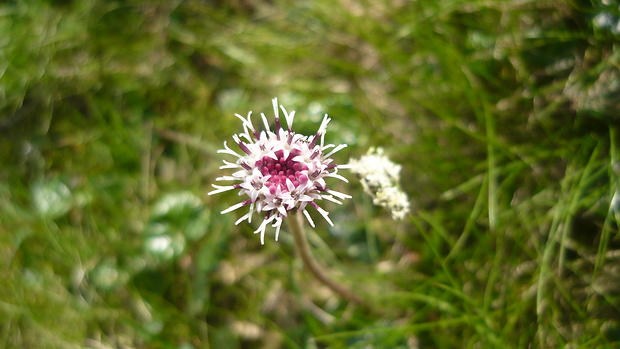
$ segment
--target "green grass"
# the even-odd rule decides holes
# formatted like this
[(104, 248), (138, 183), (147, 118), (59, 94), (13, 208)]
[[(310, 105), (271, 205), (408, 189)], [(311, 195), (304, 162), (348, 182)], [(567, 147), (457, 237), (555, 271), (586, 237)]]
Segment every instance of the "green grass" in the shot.
[[(618, 23), (618, 6), (595, 1), (295, 1), (34, 1), (4, 1), (0, 6), (0, 246), (0, 348), (612, 348), (620, 344), (620, 246), (619, 69), (618, 32), (596, 21), (603, 14)], [(338, 190), (354, 195), (343, 206), (327, 205), (336, 227), (320, 221), (308, 234), (314, 253), (330, 274), (381, 307), (379, 312), (368, 312), (342, 301), (310, 277), (295, 256), (292, 239), (284, 228), (278, 243), (268, 237), (263, 247), (250, 224), (233, 225), (239, 213), (218, 213), (238, 201), (235, 193), (206, 196), (220, 169), (222, 143), (243, 128), (233, 113), (270, 113), (272, 97), (297, 112), (296, 131), (312, 135), (324, 112), (332, 117), (326, 141), (350, 145), (334, 157), (342, 164), (378, 145), (403, 167), (402, 184), (414, 207), (409, 218), (395, 223), (385, 211), (373, 206), (351, 174), (351, 184), (337, 184)]]

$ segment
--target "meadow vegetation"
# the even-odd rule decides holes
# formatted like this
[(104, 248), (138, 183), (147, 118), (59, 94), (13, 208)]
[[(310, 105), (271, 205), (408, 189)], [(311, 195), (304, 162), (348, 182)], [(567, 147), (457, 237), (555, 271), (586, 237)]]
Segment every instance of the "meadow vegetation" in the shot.
[[(616, 0), (331, 1), (87, 0), (11, 0), (0, 5), (0, 348), (612, 348), (620, 343), (620, 6)], [(375, 305), (374, 311), (346, 302), (312, 278), (299, 261), (285, 225), (276, 243), (268, 233), (264, 247), (253, 233), (256, 224), (233, 224), (243, 213), (219, 213), (239, 200), (234, 192), (207, 197), (224, 156), (215, 152), (243, 129), (235, 114), (270, 112), (274, 96), (290, 110), (296, 110), (296, 132), (312, 135), (326, 112), (332, 118), (325, 141), (350, 145), (333, 156), (343, 164), (377, 146), (402, 167), (402, 186), (411, 200), (412, 213), (398, 222), (387, 211), (373, 206), (354, 175), (342, 172), (351, 183), (329, 182), (338, 190), (354, 196), (342, 206), (326, 203), (334, 228), (317, 218), (317, 227), (307, 231), (314, 254), (329, 274)]]

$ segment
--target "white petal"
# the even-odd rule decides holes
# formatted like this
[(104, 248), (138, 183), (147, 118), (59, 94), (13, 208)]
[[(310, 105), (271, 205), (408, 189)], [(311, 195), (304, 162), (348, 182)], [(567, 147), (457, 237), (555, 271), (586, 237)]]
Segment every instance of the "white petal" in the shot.
[(277, 98), (273, 98), (275, 99), (272, 99), (272, 105), (274, 110), (274, 114), (276, 118), (280, 118), (279, 117), (278, 105)]
[(252, 211), (250, 210), (251, 211), (244, 215), (236, 221), (235, 220), (235, 225), (237, 225), (244, 220), (248, 219), (248, 223), (250, 220), (252, 215)]
[(328, 216), (328, 212), (321, 208), (322, 207), (316, 206), (315, 207), (317, 210), (323, 217), (331, 226), (334, 226), (333, 222), (332, 222)]
[(266, 131), (269, 132), (270, 130), (269, 124), (265, 115), (263, 114), (265, 113), (261, 113), (261, 117), (263, 121), (264, 126)]
[(263, 220), (263, 221), (259, 227), (254, 233), (255, 234), (260, 232), (261, 245), (264, 245), (264, 238), (266, 226), (277, 216), (273, 215), (272, 216), (268, 218)]
[(269, 152), (265, 154), (267, 156), (275, 160), (278, 160), (278, 157), (276, 156), (274, 151), (269, 151)]
[(234, 205), (223, 211), (221, 211), (221, 214), (224, 214), (235, 210), (247, 204), (246, 203), (245, 201)]
[(248, 223), (252, 223), (251, 222), (253, 216), (252, 212), (253, 214), (254, 208), (254, 203), (255, 202), (251, 203), (250, 208), (250, 215), (248, 219)]
[(239, 118), (242, 121), (243, 125), (253, 131), (255, 130), (251, 121), (251, 116), (252, 112), (251, 110), (248, 114), (247, 119), (246, 119), (242, 116), (239, 114), (235, 114), (235, 116)]
[(326, 129), (328, 124), (331, 120), (326, 113), (319, 128), (317, 133), (321, 135), (323, 135), (326, 133)]
[(215, 188), (217, 189), (212, 191), (208, 193), (207, 194), (207, 195), (211, 195), (227, 191), (235, 189), (234, 186), (221, 186), (213, 184), (211, 185)]
[(311, 217), (308, 212), (309, 211), (303, 210), (303, 212), (309, 223), (314, 229), (315, 225)]
[(329, 157), (340, 150), (348, 146), (346, 145), (348, 144), (340, 144), (334, 149), (330, 152), (328, 154), (324, 155), (324, 158), (328, 158)]
[(238, 180), (242, 179), (237, 177), (231, 176), (221, 176), (223, 177), (218, 177), (214, 180), (219, 181), (224, 181), (234, 180)]
[(287, 123), (292, 130), (294, 119), (294, 118), (296, 111), (293, 111), (287, 114), (283, 106), (281, 106), (282, 110), (285, 112), (285, 116), (287, 121)]
[(292, 181), (288, 178), (286, 180), (286, 185), (288, 189), (289, 192), (293, 192), (295, 190), (295, 186)]
[(327, 191), (328, 193), (333, 195), (339, 198), (340, 199), (347, 199), (352, 198), (352, 196), (336, 191), (330, 189), (330, 190)]
[(298, 201), (305, 202), (313, 201), (315, 199), (310, 196), (303, 194), (305, 195), (300, 196), (298, 199)]
[(242, 179), (240, 178), (244, 178), (248, 175), (248, 171), (245, 169), (243, 169), (238, 171), (234, 173), (233, 172), (233, 176)]
[(245, 133), (239, 134), (238, 136), (246, 139), (248, 141), (246, 142), (250, 144), (254, 143), (254, 142), (251, 135), (250, 134), (247, 128), (244, 125), (244, 129)]
[(357, 168), (358, 166), (354, 164), (346, 164), (342, 165), (338, 165), (337, 168), (338, 169), (350, 169)]
[(331, 173), (325, 176), (327, 177), (331, 177), (339, 179), (345, 182), (346, 183), (348, 183), (348, 180), (344, 177), (336, 173)]
[(225, 140), (224, 145), (225, 149), (221, 149), (216, 152), (218, 153), (222, 153), (232, 155), (237, 157), (238, 158), (242, 159), (243, 157), (244, 156), (240, 155), (231, 149), (227, 146), (227, 142)]
[(278, 241), (280, 229), (283, 221), (281, 217), (277, 217), (276, 219), (276, 223), (272, 226), (276, 228), (275, 235), (275, 241)]
[(284, 216), (288, 215), (287, 214), (286, 209), (283, 205), (281, 205), (277, 207), (278, 212)]
[(242, 167), (238, 164), (234, 163), (224, 160), (223, 161), (225, 165), (219, 167), (219, 169), (229, 169), (240, 168)]
[(341, 205), (343, 203), (339, 201), (334, 198), (332, 197), (334, 196), (328, 195), (322, 195), (322, 199), (324, 199)]
[(251, 190), (248, 190), (247, 193), (250, 197), (253, 203), (254, 202), (256, 201), (260, 193), (260, 191), (255, 189)]

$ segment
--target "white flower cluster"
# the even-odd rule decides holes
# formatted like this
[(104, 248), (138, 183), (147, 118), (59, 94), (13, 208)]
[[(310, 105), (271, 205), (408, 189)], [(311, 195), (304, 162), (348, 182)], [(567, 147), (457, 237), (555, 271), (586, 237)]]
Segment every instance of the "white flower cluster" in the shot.
[(365, 192), (371, 196), (374, 204), (388, 209), (394, 219), (402, 219), (410, 212), (410, 204), (407, 195), (399, 188), (401, 166), (391, 161), (384, 153), (383, 148), (369, 148), (367, 154), (358, 159), (351, 159), (349, 165), (351, 166), (351, 170), (359, 176)]
[[(238, 224), (245, 219), (250, 223), (254, 212), (265, 218), (255, 232), (260, 234), (263, 245), (266, 226), (270, 224), (276, 228), (275, 237), (277, 242), (283, 218), (287, 216), (289, 211), (302, 211), (313, 228), (315, 224), (306, 210), (307, 206), (311, 206), (319, 212), (329, 224), (333, 225), (326, 211), (316, 203), (320, 200), (326, 200), (341, 204), (340, 200), (352, 197), (328, 188), (324, 178), (331, 177), (347, 182), (345, 178), (338, 174), (338, 169), (343, 167), (334, 163), (330, 156), (345, 147), (346, 143), (339, 145), (323, 144), (327, 126), (331, 119), (325, 116), (316, 134), (311, 136), (305, 136), (292, 131), (295, 111), (289, 112), (282, 106), (278, 107), (277, 99), (272, 99), (275, 118), (275, 129), (272, 131), (265, 115), (260, 113), (265, 130), (260, 131), (253, 125), (250, 111), (246, 117), (236, 114), (243, 124), (244, 133), (233, 135), (233, 139), (241, 151), (240, 153), (231, 149), (225, 141), (223, 150), (217, 151), (237, 158), (235, 162), (224, 161), (220, 169), (231, 169), (237, 171), (230, 175), (215, 178), (219, 181), (235, 181), (239, 183), (222, 186), (213, 184), (215, 190), (208, 193), (210, 195), (232, 190), (239, 190), (238, 194), (246, 199), (221, 212), (226, 213), (248, 205), (250, 211), (234, 223)], [(284, 128), (281, 123), (279, 111), (281, 109), (288, 127)]]

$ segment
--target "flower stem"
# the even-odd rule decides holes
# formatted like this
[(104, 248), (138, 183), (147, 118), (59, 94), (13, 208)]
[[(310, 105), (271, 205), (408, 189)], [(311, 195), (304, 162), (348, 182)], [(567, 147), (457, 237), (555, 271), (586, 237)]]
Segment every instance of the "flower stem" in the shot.
[(325, 274), (322, 268), (317, 262), (311, 254), (310, 247), (305, 236), (305, 233), (303, 225), (303, 216), (298, 212), (288, 214), (288, 223), (294, 238), (296, 247), (305, 267), (311, 272), (314, 277), (335, 292), (344, 298), (359, 305), (363, 305), (364, 301), (355, 293), (346, 287), (334, 281)]

